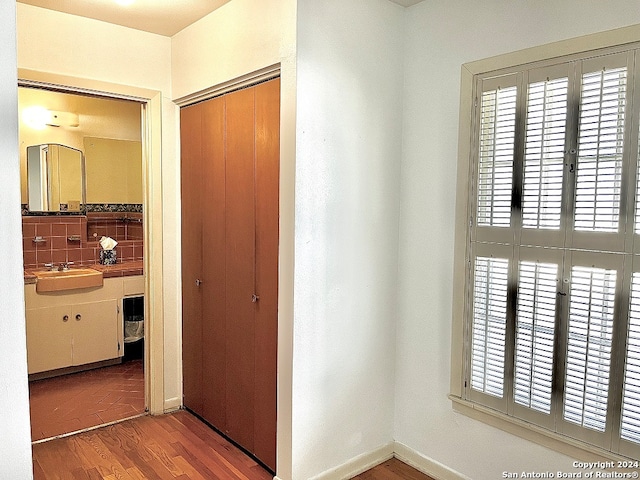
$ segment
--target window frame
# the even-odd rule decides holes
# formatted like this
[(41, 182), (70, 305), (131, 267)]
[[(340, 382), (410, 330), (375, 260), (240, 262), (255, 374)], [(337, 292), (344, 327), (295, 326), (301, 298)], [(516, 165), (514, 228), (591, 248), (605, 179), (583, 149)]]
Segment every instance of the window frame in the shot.
[[(465, 315), (472, 306), (473, 277), (469, 275), (473, 258), (473, 248), (471, 223), (475, 217), (473, 197), (476, 186), (469, 188), (475, 180), (475, 163), (470, 161), (472, 152), (478, 147), (474, 134), (477, 130), (474, 101), (479, 76), (490, 74), (494, 76), (513, 74), (515, 67), (527, 64), (527, 68), (548, 67), (561, 62), (584, 58), (586, 54), (596, 56), (623, 52), (633, 48), (640, 48), (640, 26), (636, 25), (607, 32), (603, 32), (532, 48), (466, 64), (461, 68), (461, 80), (458, 155), (456, 220), (454, 266), (454, 280), (451, 358), (450, 399), (455, 410), (466, 415), (577, 458), (592, 459), (621, 459), (633, 455), (633, 449), (620, 448), (620, 453), (616, 454), (598, 447), (546, 429), (531, 423), (527, 416), (511, 416), (515, 412), (503, 413), (464, 397), (464, 383), (469, 363), (464, 355), (470, 348), (470, 322), (466, 321)], [(635, 102), (627, 131), (638, 136), (638, 121), (640, 110), (640, 102)], [(637, 192), (627, 192), (623, 201), (630, 202)], [(635, 65), (635, 75), (640, 74), (640, 60)], [(637, 233), (628, 231), (626, 237), (633, 237)]]

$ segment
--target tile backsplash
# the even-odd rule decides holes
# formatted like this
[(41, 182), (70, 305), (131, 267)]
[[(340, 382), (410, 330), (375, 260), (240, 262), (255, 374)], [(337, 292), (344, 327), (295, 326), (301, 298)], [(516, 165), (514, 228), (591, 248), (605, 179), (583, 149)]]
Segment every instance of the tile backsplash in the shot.
[(128, 212), (124, 213), (114, 212), (87, 212), (87, 234), (89, 240), (98, 240), (103, 236), (108, 236), (119, 242), (127, 240), (143, 240), (142, 213), (136, 213)]
[[(120, 214), (118, 218), (105, 220), (105, 233), (99, 233), (99, 230), (91, 230), (87, 216), (77, 215), (22, 216), (24, 268), (41, 268), (47, 263), (59, 264), (65, 262), (72, 262), (76, 265), (88, 266), (99, 262), (100, 246), (98, 242), (102, 235), (110, 236), (118, 241), (117, 249), (117, 259), (118, 263), (143, 259), (142, 221), (141, 214), (139, 220), (130, 220), (120, 227), (118, 219), (124, 215)], [(129, 212), (128, 216), (138, 215)], [(91, 236), (86, 235), (90, 230)], [(110, 231), (114, 235), (107, 235)]]

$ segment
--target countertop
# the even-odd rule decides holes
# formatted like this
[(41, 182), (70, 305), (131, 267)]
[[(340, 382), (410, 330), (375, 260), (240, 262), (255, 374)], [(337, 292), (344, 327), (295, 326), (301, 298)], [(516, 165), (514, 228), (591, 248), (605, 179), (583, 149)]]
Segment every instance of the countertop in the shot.
[[(143, 261), (128, 261), (130, 262), (117, 263), (113, 265), (91, 264), (93, 265), (83, 265), (83, 267), (91, 268), (103, 272), (103, 278), (108, 278), (128, 276), (141, 275), (143, 274)], [(33, 272), (37, 270), (43, 270), (41, 269), (29, 269), (24, 271), (24, 284), (36, 284), (36, 277)]]

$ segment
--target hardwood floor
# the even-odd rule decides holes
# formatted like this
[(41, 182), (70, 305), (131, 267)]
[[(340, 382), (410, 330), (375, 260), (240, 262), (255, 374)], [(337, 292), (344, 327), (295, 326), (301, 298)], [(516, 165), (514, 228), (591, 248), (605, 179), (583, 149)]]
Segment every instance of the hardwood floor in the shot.
[[(187, 411), (179, 411), (166, 415), (141, 417), (76, 435), (33, 445), (34, 480), (166, 480), (170, 479), (187, 480), (265, 480), (273, 478), (270, 473)], [(434, 480), (396, 459), (391, 459), (376, 467), (355, 477), (354, 480)]]
[(102, 480), (179, 479), (265, 480), (273, 478), (267, 471), (193, 416), (185, 411), (179, 411), (172, 414), (159, 416), (146, 416), (73, 436), (33, 445), (34, 480), (65, 479)]
[(352, 480), (435, 480), (395, 458), (393, 458), (353, 478)]

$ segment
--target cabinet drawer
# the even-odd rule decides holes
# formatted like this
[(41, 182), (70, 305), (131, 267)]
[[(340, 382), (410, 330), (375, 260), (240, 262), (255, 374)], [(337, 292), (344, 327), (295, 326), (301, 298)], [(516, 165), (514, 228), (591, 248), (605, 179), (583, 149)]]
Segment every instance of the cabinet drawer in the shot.
[(137, 276), (123, 277), (123, 284), (124, 296), (143, 295), (145, 290), (145, 284), (143, 275), (139, 275)]

